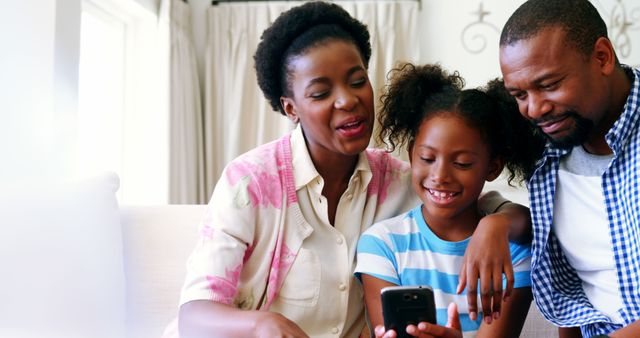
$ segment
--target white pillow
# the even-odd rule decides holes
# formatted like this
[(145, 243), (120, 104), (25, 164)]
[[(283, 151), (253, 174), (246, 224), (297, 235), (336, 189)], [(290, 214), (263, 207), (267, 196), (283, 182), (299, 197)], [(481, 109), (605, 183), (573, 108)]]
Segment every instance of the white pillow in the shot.
[(122, 249), (122, 235), (115, 193), (120, 185), (116, 174), (107, 174), (101, 177), (75, 184), (69, 187), (42, 187), (25, 189), (10, 196), (0, 196), (0, 337), (110, 337), (124, 337), (124, 279)]

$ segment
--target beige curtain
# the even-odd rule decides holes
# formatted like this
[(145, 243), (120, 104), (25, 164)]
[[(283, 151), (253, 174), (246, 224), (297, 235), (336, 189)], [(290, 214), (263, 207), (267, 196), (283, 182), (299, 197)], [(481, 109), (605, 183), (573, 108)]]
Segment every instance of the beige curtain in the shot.
[(170, 52), (169, 135), (169, 202), (175, 204), (188, 204), (205, 203), (207, 199), (204, 188), (204, 158), (202, 119), (202, 106), (197, 71), (196, 56), (192, 38), (191, 10), (189, 4), (181, 0), (164, 0), (163, 5), (167, 10), (170, 39)]
[[(282, 12), (302, 2), (250, 2), (245, 3), (222, 3), (210, 7), (208, 11), (208, 33), (205, 60), (204, 125), (205, 175), (202, 188), (210, 195), (224, 166), (235, 157), (259, 145), (278, 138), (294, 126), (277, 112), (272, 111), (258, 87), (254, 69), (253, 56), (261, 34)], [(385, 76), (397, 61), (417, 61), (419, 54), (417, 23), (419, 2), (409, 1), (335, 1), (368, 26), (371, 35), (372, 51), (369, 72), (377, 97), (385, 81)]]

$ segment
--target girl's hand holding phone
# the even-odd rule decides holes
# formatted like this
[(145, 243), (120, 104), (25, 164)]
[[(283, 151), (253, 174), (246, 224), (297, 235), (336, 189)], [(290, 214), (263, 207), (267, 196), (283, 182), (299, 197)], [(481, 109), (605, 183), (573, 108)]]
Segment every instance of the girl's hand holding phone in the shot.
[[(446, 326), (442, 326), (425, 322), (421, 322), (417, 325), (408, 325), (405, 331), (412, 336), (420, 338), (462, 338), (461, 326), (457, 309), (457, 305), (455, 303), (451, 303), (448, 307), (448, 320)], [(376, 338), (396, 338), (397, 334), (394, 330), (384, 331), (384, 326), (378, 325), (375, 329), (375, 334)]]

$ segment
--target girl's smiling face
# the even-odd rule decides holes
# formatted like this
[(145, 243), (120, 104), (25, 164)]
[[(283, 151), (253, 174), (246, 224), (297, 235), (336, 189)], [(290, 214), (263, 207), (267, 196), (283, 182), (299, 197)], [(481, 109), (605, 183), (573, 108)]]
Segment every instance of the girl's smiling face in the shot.
[(476, 203), (485, 181), (491, 181), (499, 175), (502, 169), (502, 162), (498, 159), (492, 159), (490, 151), (485, 141), (478, 130), (468, 124), (465, 120), (454, 113), (438, 113), (423, 121), (409, 150), (412, 172), (412, 186), (421, 199), (424, 205), (423, 213), (427, 222), (431, 226), (438, 224), (446, 224), (458, 220), (470, 220), (466, 217), (478, 218)]
[(365, 150), (369, 143), (373, 128), (374, 111), (373, 106), (373, 92), (366, 69), (359, 51), (354, 44), (345, 41), (333, 39), (312, 47), (302, 55), (296, 57), (290, 62), (288, 79), (293, 97), (281, 97), (281, 102), (287, 115), (291, 118), (300, 122), (312, 158), (316, 161), (332, 156), (354, 156)]

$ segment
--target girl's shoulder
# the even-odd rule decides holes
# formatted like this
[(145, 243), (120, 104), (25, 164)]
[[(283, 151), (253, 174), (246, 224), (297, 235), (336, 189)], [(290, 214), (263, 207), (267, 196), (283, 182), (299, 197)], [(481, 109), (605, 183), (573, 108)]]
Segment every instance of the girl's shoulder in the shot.
[(401, 235), (405, 235), (417, 232), (417, 227), (412, 215), (412, 210), (404, 212), (396, 216), (378, 221), (369, 227), (364, 233), (370, 235), (377, 237), (385, 237)]

